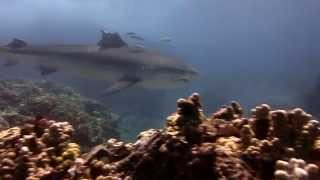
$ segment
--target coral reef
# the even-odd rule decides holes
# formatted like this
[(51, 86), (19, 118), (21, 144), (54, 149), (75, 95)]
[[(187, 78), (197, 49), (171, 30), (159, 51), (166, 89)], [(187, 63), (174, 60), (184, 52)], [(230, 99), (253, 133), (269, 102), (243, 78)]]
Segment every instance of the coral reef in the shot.
[(15, 127), (1, 132), (0, 139), (0, 179), (26, 179), (30, 180), (34, 179), (53, 178), (57, 178), (64, 174), (65, 171), (68, 170), (73, 163), (74, 159), (80, 155), (79, 146), (74, 143), (67, 143), (72, 139), (70, 139), (74, 130), (70, 124), (66, 122), (60, 122), (50, 121), (46, 119), (37, 119), (27, 123), (19, 128)]
[(318, 174), (319, 170), (318, 166), (314, 164), (307, 164), (304, 160), (300, 159), (292, 158), (287, 162), (288, 161), (278, 160), (276, 163), (275, 179), (278, 180), (288, 180), (292, 179), (299, 180), (316, 180), (319, 178)]
[[(110, 180), (160, 180), (164, 179), (175, 180), (185, 179), (189, 180), (198, 179), (204, 180), (215, 179), (282, 179), (308, 179), (312, 180), (320, 179), (319, 168), (320, 160), (319, 151), (320, 127), (318, 121), (314, 120), (311, 115), (298, 108), (291, 110), (273, 110), (270, 106), (263, 104), (251, 110), (251, 117), (245, 118), (243, 108), (236, 102), (232, 102), (230, 106), (224, 106), (210, 117), (206, 117), (203, 113), (199, 94), (195, 93), (186, 99), (178, 99), (177, 104), (177, 111), (169, 116), (163, 129), (151, 129), (141, 132), (134, 143), (125, 143), (116, 139), (110, 139), (101, 144), (96, 146), (86, 153), (81, 154), (80, 146), (72, 142), (73, 127), (68, 123), (60, 122), (44, 119), (39, 119), (28, 121), (21, 127), (10, 128), (0, 132), (0, 179), (87, 179)], [(21, 171), (24, 167), (28, 171)]]
[(10, 127), (22, 125), (26, 121), (38, 116), (56, 120), (61, 122), (66, 121), (72, 124), (76, 131), (73, 137), (75, 138), (77, 142), (83, 146), (88, 146), (88, 148), (103, 142), (105, 138), (119, 137), (118, 126), (117, 122), (118, 116), (105, 107), (94, 101), (82, 97), (71, 89), (48, 81), (35, 82), (22, 80), (11, 80), (9, 81), (0, 81), (0, 130)]

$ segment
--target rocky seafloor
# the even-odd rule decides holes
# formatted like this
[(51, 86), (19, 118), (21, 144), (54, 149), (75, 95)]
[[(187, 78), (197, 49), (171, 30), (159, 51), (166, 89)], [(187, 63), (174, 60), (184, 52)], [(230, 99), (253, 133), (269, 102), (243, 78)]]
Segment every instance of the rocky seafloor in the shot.
[(68, 122), (60, 122), (40, 117), (28, 120), (20, 126), (0, 131), (0, 179), (6, 180), (13, 179), (25, 179), (29, 180), (48, 179), (60, 179), (135, 180), (180, 180), (241, 179), (245, 180), (250, 179), (303, 180), (313, 180), (320, 179), (319, 169), (320, 161), (320, 127), (319, 122), (313, 119), (311, 115), (298, 108), (290, 110), (273, 110), (267, 103), (253, 108), (249, 117), (244, 117), (243, 110), (238, 102), (233, 102), (228, 106), (224, 106), (208, 118), (203, 113), (199, 95), (195, 93), (186, 99), (178, 99), (177, 104), (177, 111), (169, 116), (163, 129), (151, 129), (140, 133), (134, 143), (125, 143), (115, 139), (108, 139), (103, 143), (94, 147), (88, 152), (82, 153), (82, 147), (73, 142), (72, 136), (77, 132)]
[(109, 109), (95, 101), (84, 98), (70, 88), (58, 84), (53, 82), (45, 81), (38, 82), (23, 80), (2, 80), (0, 83), (0, 130), (22, 125), (27, 121), (41, 117), (51, 119), (62, 122), (69, 122), (75, 130), (73, 137), (77, 143), (88, 148), (103, 142), (105, 138), (118, 137), (121, 135), (118, 131), (118, 115), (112, 113)]

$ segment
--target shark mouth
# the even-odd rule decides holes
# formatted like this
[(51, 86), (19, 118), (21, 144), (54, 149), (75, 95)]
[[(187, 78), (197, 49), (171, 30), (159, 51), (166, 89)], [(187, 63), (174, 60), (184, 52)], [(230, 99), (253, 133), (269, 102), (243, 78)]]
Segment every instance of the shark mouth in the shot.
[(182, 82), (186, 83), (190, 81), (189, 79), (185, 78), (179, 78), (175, 79), (175, 81)]

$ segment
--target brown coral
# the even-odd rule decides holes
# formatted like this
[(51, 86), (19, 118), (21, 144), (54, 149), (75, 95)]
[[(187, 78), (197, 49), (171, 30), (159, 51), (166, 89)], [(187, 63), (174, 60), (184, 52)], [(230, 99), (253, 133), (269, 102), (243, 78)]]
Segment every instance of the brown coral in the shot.
[[(69, 141), (73, 131), (72, 127), (69, 123), (63, 122), (57, 122), (44, 119), (37, 119), (30, 124), (26, 124), (20, 128), (12, 128), (1, 132), (1, 136), (0, 140), (2, 144), (0, 147), (0, 155), (1, 159), (0, 166), (0, 177), (7, 179), (13, 178), (14, 179), (38, 179), (52, 177), (56, 176), (55, 169), (59, 171), (58, 168), (60, 164), (65, 163), (63, 158), (60, 162), (57, 157), (65, 155), (65, 148), (69, 148), (70, 144), (65, 144), (65, 142)], [(65, 169), (59, 169), (62, 173)], [(73, 164), (72, 160), (69, 164)], [(67, 165), (65, 168), (69, 168)]]
[(167, 122), (166, 133), (173, 136), (178, 138), (182, 138), (189, 142), (196, 143), (200, 140), (200, 136), (201, 132), (200, 131), (199, 126), (205, 119), (205, 117), (201, 108), (199, 93), (194, 93), (187, 99), (180, 99), (177, 101), (177, 105), (178, 109), (176, 113), (173, 114), (167, 118)]
[(270, 124), (271, 123), (269, 119), (270, 106), (266, 104), (263, 104), (251, 110), (251, 111), (253, 117), (251, 119), (252, 125), (252, 129), (257, 139), (265, 139), (268, 135)]
[(314, 164), (307, 164), (304, 160), (300, 159), (292, 158), (287, 162), (288, 161), (278, 160), (276, 163), (275, 179), (278, 180), (288, 180), (292, 179), (299, 180), (315, 180), (319, 178), (319, 167)]
[(218, 111), (214, 113), (213, 112), (212, 119), (223, 119), (227, 121), (230, 121), (235, 119), (240, 118), (243, 116), (243, 110), (239, 103), (233, 100), (229, 106), (222, 106), (222, 108)]

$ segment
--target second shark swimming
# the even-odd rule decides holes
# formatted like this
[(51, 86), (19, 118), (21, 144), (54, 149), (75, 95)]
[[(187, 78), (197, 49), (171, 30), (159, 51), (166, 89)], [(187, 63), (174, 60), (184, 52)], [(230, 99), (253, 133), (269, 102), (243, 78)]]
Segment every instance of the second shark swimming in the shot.
[(95, 45), (30, 45), (24, 41), (19, 39), (15, 39), (7, 45), (0, 47), (0, 57), (5, 60), (2, 66), (14, 66), (20, 64), (31, 64), (44, 76), (60, 72), (69, 73), (75, 76), (104, 81), (110, 84), (101, 94), (107, 95), (112, 94), (133, 86), (138, 86), (150, 89), (173, 88), (185, 84), (194, 79), (199, 75), (194, 68), (177, 58), (166, 56), (156, 52), (137, 47), (129, 47), (127, 43), (123, 41), (119, 34), (102, 31), (102, 39)]

